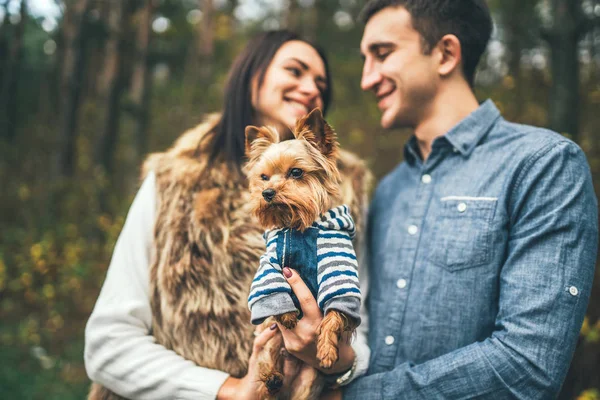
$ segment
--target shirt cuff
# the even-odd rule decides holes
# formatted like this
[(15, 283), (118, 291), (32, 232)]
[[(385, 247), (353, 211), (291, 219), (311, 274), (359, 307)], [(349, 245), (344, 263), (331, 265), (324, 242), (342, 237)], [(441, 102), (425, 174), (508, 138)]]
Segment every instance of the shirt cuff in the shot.
[(222, 371), (203, 368), (196, 368), (185, 372), (180, 378), (178, 382), (177, 400), (209, 400), (216, 399), (218, 392), (225, 381), (230, 375)]
[(354, 351), (356, 359), (356, 367), (352, 375), (344, 385), (345, 386), (357, 378), (366, 374), (369, 366), (370, 350), (368, 346), (364, 343), (360, 341), (355, 341), (351, 346)]

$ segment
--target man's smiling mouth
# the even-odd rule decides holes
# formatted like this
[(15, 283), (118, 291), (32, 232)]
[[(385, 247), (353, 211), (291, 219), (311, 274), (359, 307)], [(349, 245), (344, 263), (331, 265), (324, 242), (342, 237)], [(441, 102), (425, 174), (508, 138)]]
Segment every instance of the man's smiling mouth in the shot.
[(382, 94), (378, 95), (377, 94), (378, 106), (380, 109), (384, 108), (384, 104), (389, 97), (393, 94), (394, 94), (396, 90), (395, 86), (394, 88)]

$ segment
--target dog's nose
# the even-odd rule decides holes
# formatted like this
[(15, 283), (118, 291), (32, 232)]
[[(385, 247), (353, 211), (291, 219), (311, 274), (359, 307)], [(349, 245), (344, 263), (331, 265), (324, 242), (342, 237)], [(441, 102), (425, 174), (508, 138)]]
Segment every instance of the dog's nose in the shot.
[(267, 202), (271, 202), (274, 197), (276, 193), (276, 191), (272, 189), (267, 189), (262, 192), (263, 199), (264, 198)]

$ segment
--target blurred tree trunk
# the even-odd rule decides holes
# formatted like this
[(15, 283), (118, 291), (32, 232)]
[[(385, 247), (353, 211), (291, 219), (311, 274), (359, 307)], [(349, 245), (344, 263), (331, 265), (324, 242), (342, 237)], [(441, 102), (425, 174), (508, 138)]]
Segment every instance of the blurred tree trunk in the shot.
[(136, 120), (135, 143), (135, 149), (137, 161), (140, 161), (147, 151), (147, 128), (149, 120), (149, 111), (151, 87), (152, 82), (149, 67), (149, 52), (151, 37), (151, 25), (152, 17), (156, 4), (156, 0), (146, 0), (143, 8), (139, 10), (136, 18), (138, 27), (136, 41), (136, 57), (133, 69), (131, 88), (131, 102), (133, 114)]
[(5, 139), (10, 142), (14, 141), (16, 135), (16, 131), (18, 108), (18, 94), (19, 72), (21, 67), (23, 44), (23, 36), (27, 18), (27, 0), (21, 0), (20, 9), (20, 20), (14, 28), (14, 33), (10, 42), (10, 46), (2, 78), (3, 83), (0, 95), (0, 120), (3, 120), (3, 124), (2, 132)]
[(301, 8), (300, 8), (297, 0), (290, 0), (290, 6), (287, 11), (286, 20), (284, 25), (289, 29), (295, 32), (299, 32), (301, 25)]
[(188, 52), (187, 69), (186, 73), (185, 84), (188, 89), (188, 101), (193, 103), (195, 98), (194, 94), (197, 93), (200, 85), (207, 85), (213, 73), (213, 68), (214, 44), (215, 38), (214, 34), (215, 30), (215, 12), (213, 0), (198, 0), (199, 7), (203, 14), (201, 22), (196, 25), (194, 39)]
[(552, 83), (550, 94), (549, 121), (549, 127), (557, 132), (569, 134), (577, 142), (579, 138), (579, 108), (580, 104), (579, 87), (579, 66), (578, 47), (579, 41), (589, 28), (582, 11), (580, 0), (552, 0), (551, 9), (553, 22), (551, 28), (543, 30), (543, 37), (549, 44), (551, 51), (551, 61)]
[(10, 25), (8, 11), (8, 4), (9, 0), (4, 0), (2, 5), (3, 9), (3, 17), (0, 27), (0, 93), (2, 92), (3, 84), (4, 69), (7, 63), (8, 57), (8, 47), (9, 39), (8, 41), (9, 29)]
[(200, 1), (204, 15), (203, 22), (198, 24), (200, 28), (198, 32), (197, 42), (198, 52), (198, 61), (200, 66), (199, 71), (199, 76), (202, 82), (206, 82), (212, 77), (213, 67), (214, 45), (215, 38), (214, 34), (215, 30), (215, 13), (213, 0), (200, 0)]
[(66, 9), (63, 27), (63, 35), (64, 51), (62, 61), (61, 93), (62, 101), (61, 107), (62, 117), (61, 128), (56, 159), (55, 172), (57, 176), (73, 176), (76, 164), (75, 160), (77, 133), (78, 113), (80, 103), (82, 82), (85, 70), (86, 20), (90, 8), (91, 0), (77, 0), (65, 2)]
[(124, 1), (110, 2), (110, 7), (108, 23), (108, 37), (105, 49), (105, 60), (101, 87), (105, 114), (104, 125), (100, 133), (96, 149), (95, 160), (96, 164), (101, 165), (106, 173), (111, 175), (113, 171), (113, 162), (119, 135), (120, 100), (125, 84), (124, 62), (126, 49), (126, 35), (128, 31), (128, 2)]
[(302, 15), (300, 27), (302, 36), (306, 38), (311, 41), (316, 42), (318, 38), (318, 25), (319, 21), (323, 16), (319, 14), (323, 11), (324, 5), (323, 0), (315, 0), (314, 5), (310, 7), (306, 10), (303, 10)]
[(507, 113), (512, 119), (519, 120), (525, 109), (525, 104), (527, 100), (527, 96), (526, 85), (523, 81), (523, 77), (521, 65), (521, 56), (524, 50), (533, 45), (533, 38), (530, 38), (533, 24), (537, 26), (539, 22), (536, 18), (535, 8), (537, 4), (538, 0), (504, 0), (497, 5), (505, 33), (506, 45), (508, 52), (508, 73), (513, 79), (514, 93), (513, 100), (507, 106)]
[[(106, 41), (108, 36), (108, 25), (111, 1), (101, 1), (95, 0), (93, 9), (97, 16), (95, 23), (90, 25), (90, 31), (94, 30), (93, 35), (89, 35), (87, 50), (88, 58), (88, 67), (86, 68), (85, 91), (86, 97), (98, 98), (103, 90), (102, 86), (104, 77), (103, 75), (106, 45)], [(120, 0), (123, 1), (132, 1), (130, 0)]]

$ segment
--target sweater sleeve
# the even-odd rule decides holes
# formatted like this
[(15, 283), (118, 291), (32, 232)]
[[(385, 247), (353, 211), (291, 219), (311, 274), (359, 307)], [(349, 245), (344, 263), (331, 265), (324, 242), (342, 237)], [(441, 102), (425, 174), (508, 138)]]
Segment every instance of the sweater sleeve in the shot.
[(317, 268), (318, 293), (317, 302), (326, 315), (330, 309), (335, 309), (360, 322), (360, 314), (361, 294), (359, 286), (358, 269), (357, 259), (349, 233), (345, 231), (327, 230), (321, 230), (317, 239)]
[(123, 229), (117, 242), (103, 287), (85, 330), (85, 367), (90, 379), (127, 398), (138, 399), (214, 399), (228, 374), (221, 371), (200, 367), (159, 344), (151, 334), (152, 316), (149, 298), (149, 270), (155, 212), (155, 175), (151, 172), (142, 185), (130, 209)]
[(249, 307), (251, 311), (251, 322), (256, 325), (260, 324), (268, 317), (294, 311), (297, 311), (290, 294), (292, 291), (290, 286), (283, 276), (282, 269), (277, 257), (277, 238), (275, 233), (272, 231), (266, 235), (266, 251), (260, 259), (260, 264), (252, 283), (248, 301)]

